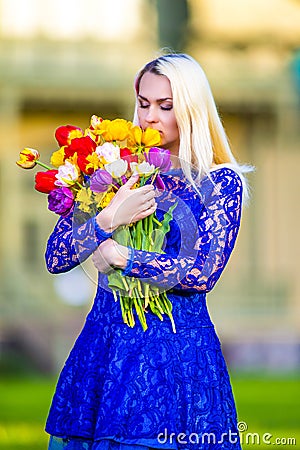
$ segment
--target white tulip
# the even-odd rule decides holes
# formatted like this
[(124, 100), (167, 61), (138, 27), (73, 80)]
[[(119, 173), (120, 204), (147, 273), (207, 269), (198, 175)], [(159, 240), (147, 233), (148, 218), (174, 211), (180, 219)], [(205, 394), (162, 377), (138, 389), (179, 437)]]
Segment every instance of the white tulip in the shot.
[(77, 168), (71, 163), (69, 161), (65, 161), (64, 165), (61, 165), (58, 169), (58, 173), (56, 174), (56, 178), (57, 180), (54, 184), (58, 186), (65, 186), (67, 187), (71, 185), (74, 185), (77, 180), (78, 180), (78, 176), (79, 176)]
[(119, 146), (117, 146), (109, 142), (107, 142), (102, 145), (97, 147), (96, 148), (95, 152), (96, 152), (101, 162), (102, 160), (104, 164), (108, 164), (120, 159), (120, 150)]
[(110, 173), (113, 178), (119, 178), (125, 174), (127, 170), (128, 166), (128, 162), (122, 159), (119, 159), (115, 161), (105, 165), (105, 169), (106, 169), (108, 173)]
[(155, 166), (152, 164), (147, 163), (149, 162), (144, 162), (139, 164), (135, 162), (133, 162), (129, 164), (134, 175), (136, 174), (143, 175), (151, 175), (155, 170)]

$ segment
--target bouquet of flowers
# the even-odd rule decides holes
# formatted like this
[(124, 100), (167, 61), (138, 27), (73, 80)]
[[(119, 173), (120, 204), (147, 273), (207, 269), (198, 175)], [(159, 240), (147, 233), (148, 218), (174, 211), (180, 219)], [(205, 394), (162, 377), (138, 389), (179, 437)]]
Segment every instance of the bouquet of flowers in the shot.
[[(160, 174), (168, 170), (171, 165), (169, 151), (158, 147), (161, 143), (159, 131), (149, 128), (144, 130), (123, 119), (105, 120), (93, 114), (90, 121), (90, 126), (84, 130), (73, 125), (59, 126), (54, 133), (60, 149), (53, 152), (50, 160), (51, 166), (47, 165), (40, 161), (39, 151), (31, 148), (26, 148), (21, 152), (17, 165), (25, 169), (30, 169), (38, 165), (47, 170), (35, 173), (35, 190), (48, 194), (48, 209), (62, 216), (67, 216), (75, 206), (81, 211), (91, 216), (95, 215), (108, 205), (120, 187), (134, 174), (139, 174), (139, 180), (135, 186), (142, 186), (146, 183), (155, 183), (159, 189), (165, 189)], [(172, 312), (172, 306), (165, 292), (161, 292), (159, 288), (135, 278), (123, 276), (121, 270), (114, 270), (108, 274), (109, 286), (112, 290), (115, 300), (119, 300), (124, 322), (132, 328), (135, 324), (135, 311), (144, 330), (147, 330), (146, 314), (149, 310), (163, 320), (164, 313), (170, 318), (174, 332), (176, 332)], [(175, 204), (164, 215), (162, 221), (158, 221), (155, 213), (135, 223), (120, 227), (116, 230), (113, 237), (119, 243), (136, 249), (163, 253), (163, 246), (166, 233), (169, 231)]]

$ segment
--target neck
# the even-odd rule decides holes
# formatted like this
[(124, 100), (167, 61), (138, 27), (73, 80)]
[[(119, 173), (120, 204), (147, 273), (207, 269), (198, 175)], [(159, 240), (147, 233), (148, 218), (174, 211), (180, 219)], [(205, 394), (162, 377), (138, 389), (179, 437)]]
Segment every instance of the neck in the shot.
[(177, 169), (181, 168), (180, 161), (178, 157), (179, 156), (173, 155), (171, 153), (170, 158), (172, 164), (172, 168)]

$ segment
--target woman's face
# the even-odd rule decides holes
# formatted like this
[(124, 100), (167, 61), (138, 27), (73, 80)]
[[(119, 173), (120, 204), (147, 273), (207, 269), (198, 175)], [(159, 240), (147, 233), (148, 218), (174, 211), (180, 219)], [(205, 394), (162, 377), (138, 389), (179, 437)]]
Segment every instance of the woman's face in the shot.
[(169, 149), (172, 155), (178, 155), (179, 147), (179, 133), (173, 107), (173, 99), (171, 87), (169, 80), (165, 75), (158, 75), (148, 72), (146, 72), (142, 77), (140, 81), (138, 97), (138, 115), (140, 126), (144, 129), (148, 127), (158, 130), (161, 136), (161, 143), (162, 147)]

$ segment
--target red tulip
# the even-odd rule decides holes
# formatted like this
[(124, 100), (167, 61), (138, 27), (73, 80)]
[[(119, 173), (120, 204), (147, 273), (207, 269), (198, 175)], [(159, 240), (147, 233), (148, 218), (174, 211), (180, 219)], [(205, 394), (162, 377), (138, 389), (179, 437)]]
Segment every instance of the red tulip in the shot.
[(54, 184), (56, 180), (57, 182), (56, 175), (58, 172), (58, 170), (50, 170), (42, 172), (37, 172), (35, 176), (35, 189), (40, 192), (45, 193), (50, 193), (52, 190), (57, 188), (58, 187)]
[(78, 127), (70, 125), (65, 125), (67, 126), (61, 126), (56, 129), (55, 133), (55, 137), (58, 143), (61, 147), (64, 146), (68, 145), (71, 143), (72, 139), (77, 138), (83, 136), (83, 131)]
[(69, 145), (64, 148), (65, 158), (66, 159), (72, 157), (76, 152), (78, 156), (82, 155), (86, 156), (93, 153), (94, 152), (96, 148), (96, 143), (88, 136), (84, 136), (86, 137), (75, 138), (71, 141), (70, 145)]
[(138, 157), (136, 154), (132, 154), (131, 150), (125, 147), (120, 149), (120, 156), (123, 160), (127, 161), (128, 165), (128, 169), (130, 169), (130, 163), (133, 162), (138, 162)]

